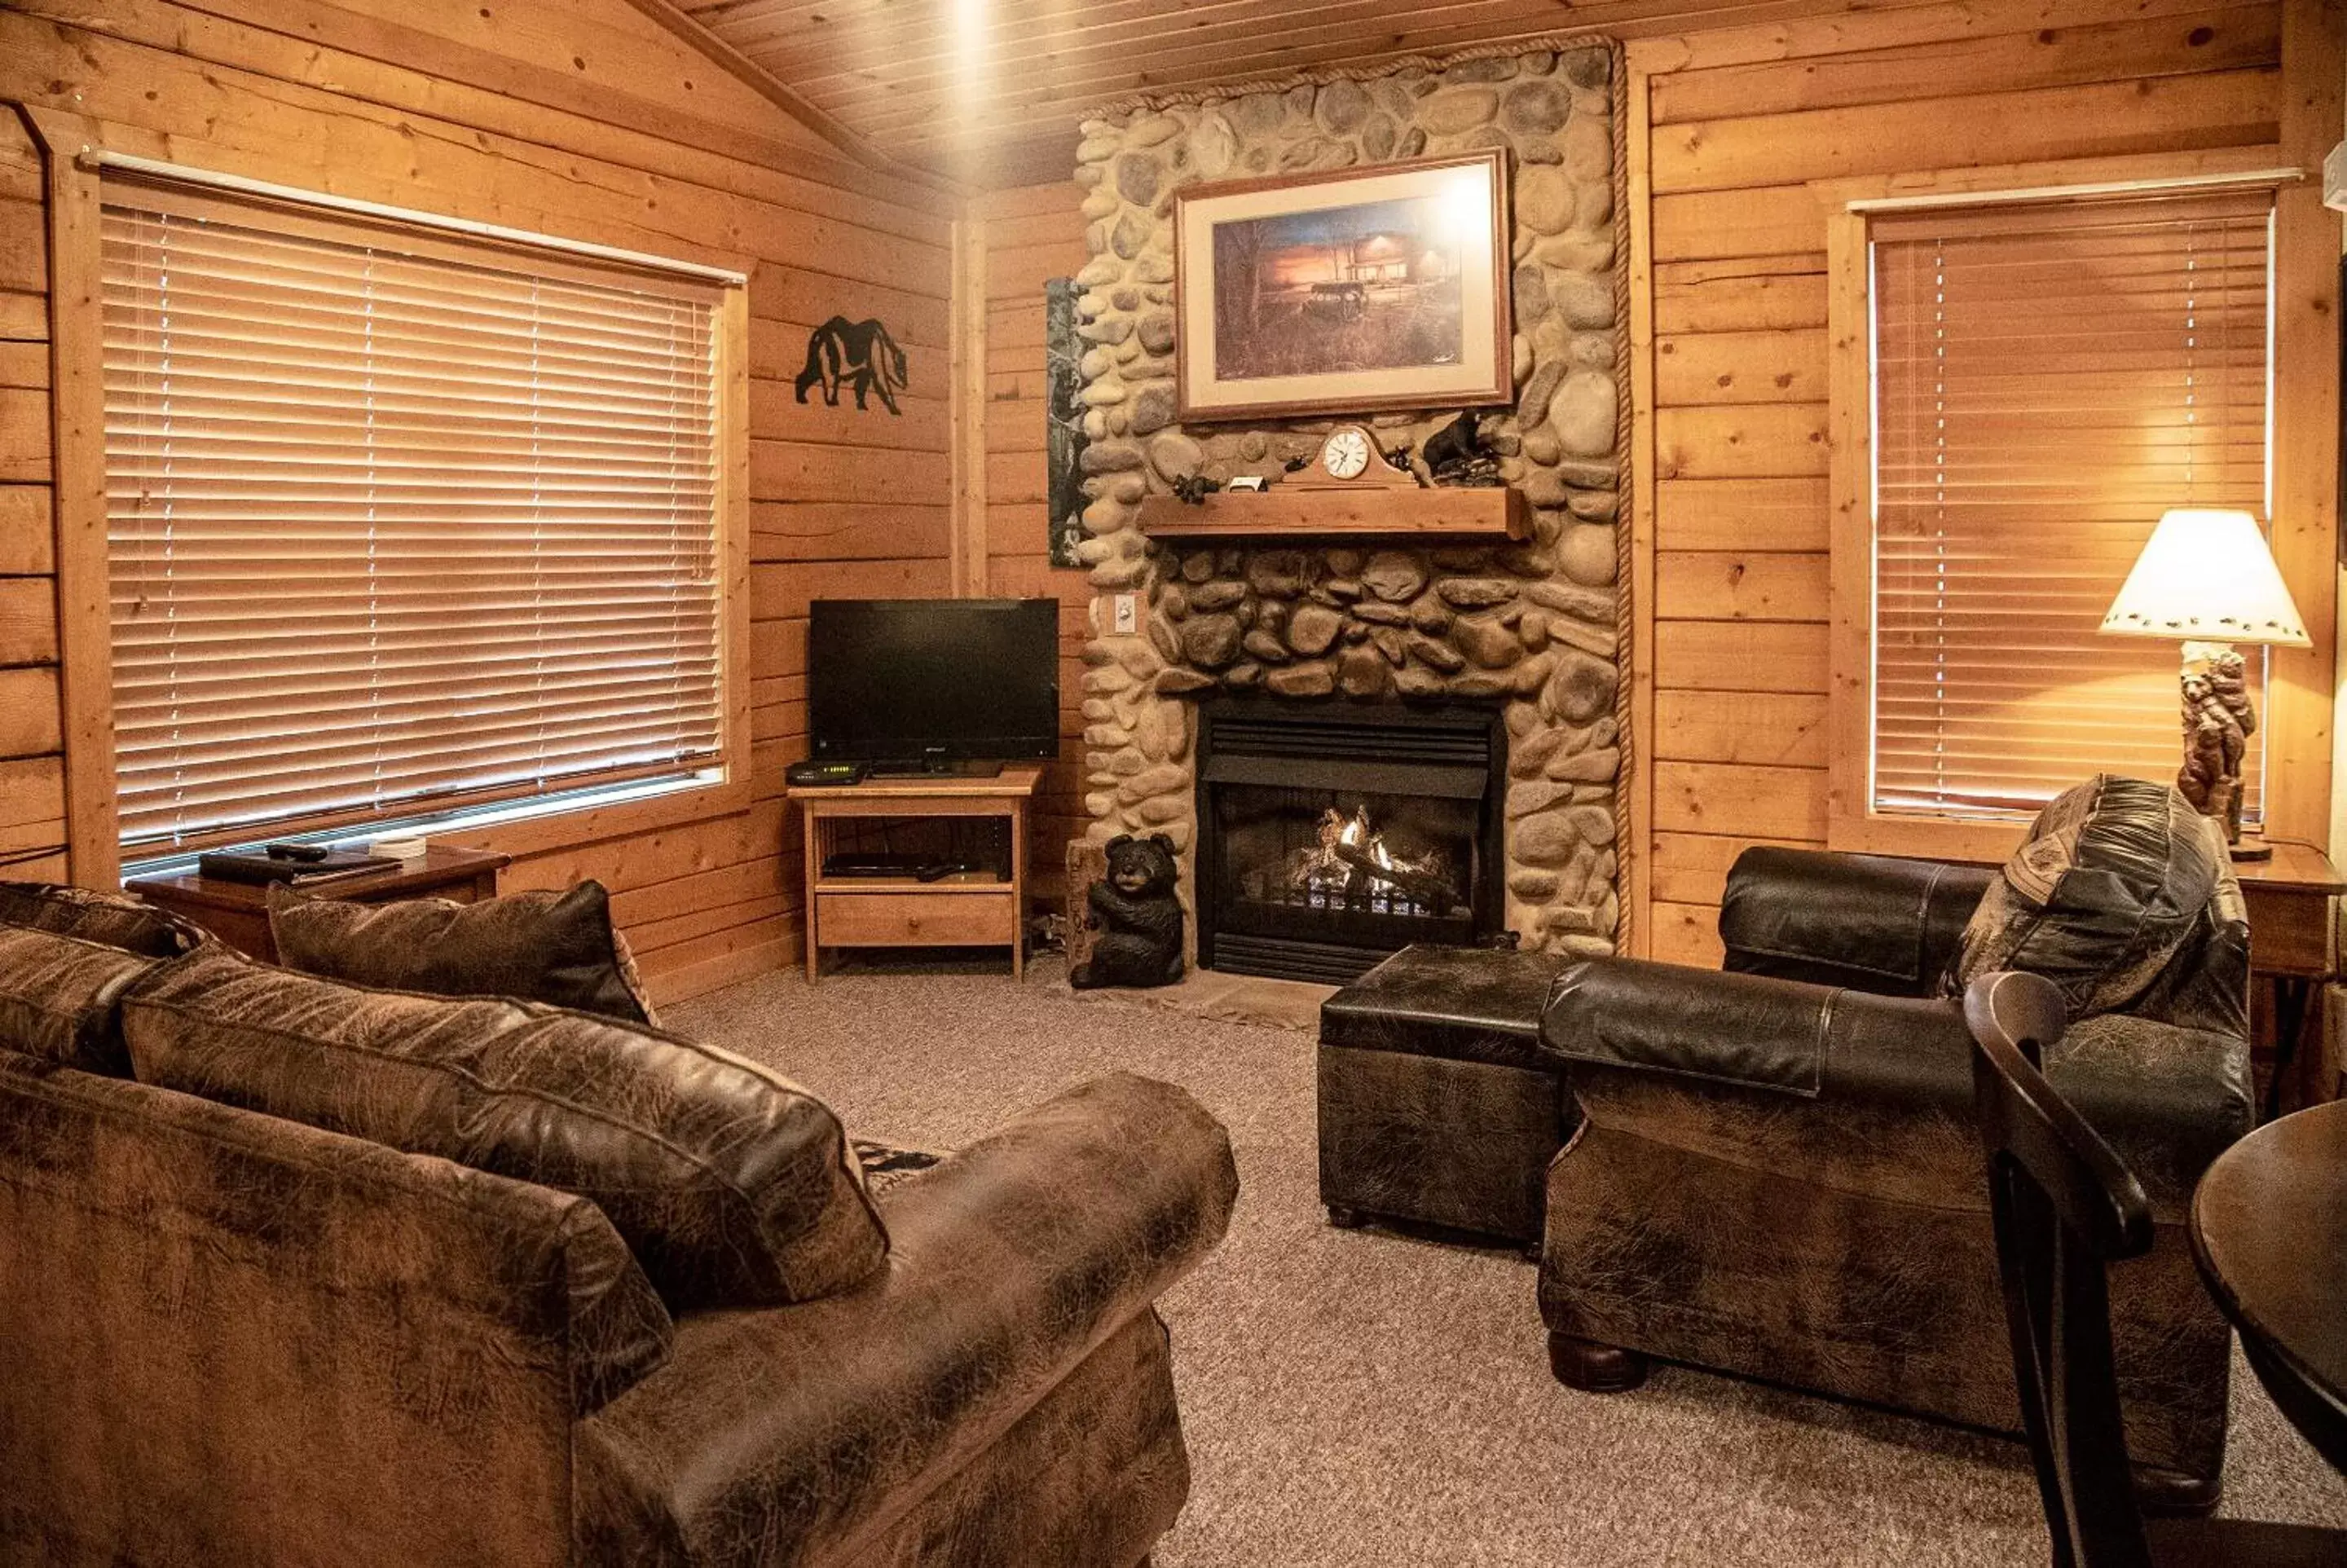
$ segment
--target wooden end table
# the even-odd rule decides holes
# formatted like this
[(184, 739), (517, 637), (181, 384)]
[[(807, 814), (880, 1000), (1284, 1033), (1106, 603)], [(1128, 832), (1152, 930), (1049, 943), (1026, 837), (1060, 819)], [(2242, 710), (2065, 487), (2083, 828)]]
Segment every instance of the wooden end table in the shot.
[(2304, 1046), (2310, 1027), (2319, 1014), (2322, 986), (2334, 977), (2332, 899), (2347, 891), (2347, 880), (2320, 850), (2305, 845), (2275, 842), (2270, 860), (2234, 863), (2248, 911), (2251, 938), (2250, 962), (2253, 979), (2272, 984), (2275, 1059), (2264, 1113), (2269, 1119), (2279, 1112), (2285, 1083)]
[[(1043, 774), (1038, 764), (1011, 764), (991, 779), (943, 776), (873, 777), (855, 785), (790, 786), (786, 796), (800, 806), (804, 829), (806, 973), (811, 983), (818, 979), (822, 947), (1009, 946), (1014, 979), (1022, 976), (1026, 867), (1025, 810)], [(822, 868), (835, 842), (835, 825), (844, 820), (881, 818), (1000, 817), (1009, 819), (1010, 863), (1007, 879), (990, 870), (959, 873), (927, 883), (911, 876), (825, 878)]]
[[(380, 871), (323, 880), (301, 888), (318, 897), (370, 904), (430, 897), (467, 904), (497, 896), (499, 874), (510, 858), (501, 854), (433, 845), (422, 856)], [(267, 886), (191, 875), (128, 881), (126, 888), (169, 912), (188, 919), (236, 949), (263, 962), (274, 962), (277, 957), (268, 921)]]

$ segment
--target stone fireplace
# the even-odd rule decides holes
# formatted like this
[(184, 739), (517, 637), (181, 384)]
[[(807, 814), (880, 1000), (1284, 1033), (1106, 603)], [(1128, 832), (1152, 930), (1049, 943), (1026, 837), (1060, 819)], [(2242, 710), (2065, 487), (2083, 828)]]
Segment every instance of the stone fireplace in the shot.
[(1343, 984), (1412, 941), (1462, 945), (1491, 939), (1500, 928), (1506, 736), (1498, 704), (1390, 702), (1306, 705), (1263, 697), (1221, 697), (1198, 703), (1195, 900), (1198, 962), (1218, 970)]
[[(1627, 682), (1621, 573), (1626, 418), (1615, 210), (1620, 166), (1616, 47), (1584, 38), (1403, 63), (1369, 77), (1333, 73), (1228, 97), (1178, 96), (1118, 106), (1086, 119), (1078, 156), (1092, 260), (1077, 277), (1087, 436), (1083, 555), (1095, 589), (1082, 688), (1091, 840), (1164, 831), (1179, 850), (1202, 963), (1258, 965), (1267, 926), (1329, 951), (1293, 949), (1286, 961), (1331, 976), (1358, 958), (1359, 931), (1419, 928), (1432, 940), (1473, 940), (1512, 930), (1527, 949), (1607, 954), (1622, 933), (1614, 841)], [(1481, 413), (1481, 434), (1532, 509), (1532, 538), (1196, 541), (1150, 538), (1137, 526), (1141, 501), (1189, 476), (1268, 472), (1317, 452), (1330, 421), (1183, 427), (1174, 421), (1171, 207), (1183, 183), (1494, 148), (1511, 154), (1514, 405)], [(1472, 825), (1459, 821), (1460, 774), (1383, 791), (1292, 778), (1296, 797), (1245, 794), (1276, 784), (1212, 776), (1244, 765), (1224, 716), (1247, 714), (1251, 746), (1281, 723), (1307, 742), (1400, 713), (1419, 717), (1479, 714), (1486, 778)], [(1283, 918), (1235, 907), (1246, 877), (1317, 853), (1324, 828), (1338, 837), (1318, 876)], [(1440, 856), (1475, 874), (1463, 887), (1374, 876), (1342, 835), (1365, 804), (1360, 838), (1385, 834), (1388, 856)], [(1421, 442), (1456, 411), (1371, 418), (1382, 443)], [(1133, 633), (1114, 632), (1114, 596), (1128, 592), (1145, 607)], [(1224, 858), (1241, 838), (1262, 851), (1252, 868)]]

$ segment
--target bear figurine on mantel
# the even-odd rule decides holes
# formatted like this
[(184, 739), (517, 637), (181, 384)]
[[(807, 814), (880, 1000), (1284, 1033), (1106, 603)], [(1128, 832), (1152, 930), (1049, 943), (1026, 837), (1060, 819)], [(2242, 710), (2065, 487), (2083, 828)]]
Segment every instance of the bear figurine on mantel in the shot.
[(1078, 989), (1109, 987), (1144, 988), (1174, 984), (1184, 976), (1184, 917), (1176, 889), (1178, 868), (1174, 840), (1162, 832), (1143, 839), (1126, 834), (1106, 844), (1106, 874), (1087, 889), (1088, 924), (1097, 930), (1086, 959), (1070, 970), (1070, 986)]

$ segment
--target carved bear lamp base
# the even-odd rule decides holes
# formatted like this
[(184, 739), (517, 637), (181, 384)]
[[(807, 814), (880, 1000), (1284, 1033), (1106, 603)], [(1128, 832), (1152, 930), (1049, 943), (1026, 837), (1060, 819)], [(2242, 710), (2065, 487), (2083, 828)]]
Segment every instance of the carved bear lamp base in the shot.
[(2229, 643), (2189, 640), (2183, 643), (2180, 684), (2184, 761), (2177, 778), (2178, 788), (2202, 813), (2222, 823), (2232, 859), (2246, 862), (2270, 859), (2272, 849), (2255, 835), (2245, 835), (2241, 825), (2242, 764), (2249, 736), (2256, 731), (2256, 714), (2248, 695), (2244, 656)]

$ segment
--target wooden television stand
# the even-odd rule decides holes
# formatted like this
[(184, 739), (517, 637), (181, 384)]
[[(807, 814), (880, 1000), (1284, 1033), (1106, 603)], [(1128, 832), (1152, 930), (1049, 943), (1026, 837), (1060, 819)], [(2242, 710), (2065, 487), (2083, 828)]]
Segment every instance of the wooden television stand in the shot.
[[(1042, 775), (1040, 764), (1014, 762), (989, 779), (938, 775), (874, 776), (854, 785), (789, 786), (786, 794), (802, 810), (805, 861), (806, 971), (811, 983), (817, 980), (823, 947), (1010, 946), (1013, 978), (1023, 976), (1027, 806)], [(1006, 881), (990, 870), (957, 874), (928, 883), (909, 876), (825, 878), (822, 869), (838, 837), (833, 827), (844, 819), (1004, 817), (1009, 820), (1010, 875)]]

